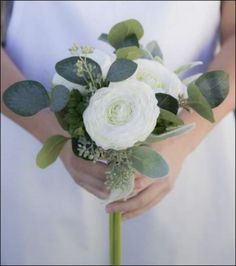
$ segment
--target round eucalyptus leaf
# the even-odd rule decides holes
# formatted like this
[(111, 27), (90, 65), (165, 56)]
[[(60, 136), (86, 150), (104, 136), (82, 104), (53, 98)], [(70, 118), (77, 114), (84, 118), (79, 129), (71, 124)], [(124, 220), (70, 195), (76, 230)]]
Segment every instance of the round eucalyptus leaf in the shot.
[(133, 75), (137, 68), (137, 64), (130, 60), (126, 59), (117, 59), (110, 67), (108, 71), (107, 78), (108, 81), (112, 82), (116, 82), (124, 80), (128, 78)]
[(229, 78), (227, 73), (223, 71), (210, 71), (212, 72), (207, 72), (200, 76), (195, 82), (202, 94), (206, 99), (210, 106), (213, 108), (217, 107), (218, 105), (222, 103), (228, 94), (229, 90)]
[(140, 173), (148, 177), (155, 178), (159, 178), (167, 175), (169, 170), (169, 168), (166, 162), (162, 157), (162, 156), (150, 148), (145, 146), (141, 146), (137, 147), (133, 147), (132, 150), (131, 154), (129, 159), (131, 160), (133, 168), (137, 170)]
[(158, 101), (158, 106), (161, 108), (171, 112), (175, 114), (177, 114), (179, 106), (177, 99), (176, 99), (172, 96), (167, 94), (161, 93), (156, 93), (155, 95)]
[(84, 57), (75, 56), (64, 59), (57, 63), (55, 68), (57, 73), (67, 80), (74, 83), (82, 85), (86, 85), (87, 81), (85, 80), (89, 80), (91, 79), (87, 72), (85, 72), (81, 73), (81, 76), (78, 76), (77, 73), (76, 63), (79, 61), (84, 62), (87, 66), (87, 67), (92, 69), (92, 75), (95, 79), (98, 76), (102, 76), (102, 72), (100, 66), (93, 60), (87, 57)]
[(109, 43), (116, 49), (120, 48), (122, 43), (127, 37), (131, 35), (135, 35), (138, 40), (143, 36), (144, 31), (142, 25), (137, 20), (133, 19), (129, 19), (116, 24), (116, 25), (113, 26), (109, 32), (108, 37)]
[(108, 34), (104, 33), (103, 33), (98, 37), (98, 40), (108, 43), (109, 43), (108, 38)]
[(3, 99), (5, 104), (10, 110), (19, 115), (24, 116), (31, 116), (37, 113), (43, 109), (49, 106), (49, 98), (48, 93), (42, 84), (36, 81), (28, 80), (24, 81), (17, 82), (12, 85), (5, 91), (3, 95)]
[(134, 60), (140, 58), (152, 59), (151, 55), (146, 51), (143, 49), (139, 48), (135, 46), (131, 46), (129, 47), (121, 48), (116, 51), (116, 55), (118, 59), (127, 59)]
[(58, 112), (62, 110), (65, 107), (69, 100), (70, 96), (70, 92), (65, 86), (61, 85), (57, 85), (52, 89), (51, 96), (51, 101), (50, 108), (52, 112)]
[(137, 38), (135, 34), (130, 34), (132, 35), (127, 36), (120, 44), (118, 48), (130, 47), (131, 46), (139, 47), (139, 43)]

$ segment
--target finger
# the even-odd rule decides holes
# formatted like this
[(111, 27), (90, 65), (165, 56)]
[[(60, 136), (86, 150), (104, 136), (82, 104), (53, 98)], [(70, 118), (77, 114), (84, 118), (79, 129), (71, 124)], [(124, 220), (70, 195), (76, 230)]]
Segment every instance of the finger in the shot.
[(153, 179), (142, 176), (137, 176), (135, 179), (135, 181), (134, 190), (132, 194), (136, 195), (141, 191), (147, 187), (154, 182), (156, 181)]
[(110, 213), (111, 212), (126, 212), (135, 210), (143, 207), (153, 200), (157, 195), (157, 194), (161, 193), (162, 189), (163, 189), (163, 185), (158, 183), (154, 183), (148, 187), (140, 192), (138, 195), (132, 198), (131, 198), (124, 202), (115, 202), (107, 205), (106, 207), (106, 211)]
[(110, 194), (106, 191), (102, 191), (95, 188), (94, 187), (87, 184), (82, 185), (84, 186), (80, 186), (83, 188), (87, 191), (100, 199), (106, 199), (109, 195)]
[(161, 192), (163, 193), (158, 194), (158, 196), (152, 201), (143, 207), (144, 208), (137, 209), (133, 211), (124, 212), (122, 215), (122, 218), (124, 221), (128, 219), (133, 218), (137, 216), (142, 214), (150, 209), (157, 204), (164, 198), (167, 193), (165, 192)]
[[(80, 173), (85, 173), (88, 175), (96, 177), (104, 182), (106, 178), (106, 174), (105, 173), (107, 168), (106, 164), (101, 162), (97, 162), (96, 164), (90, 161), (83, 160), (79, 158), (77, 157), (73, 157), (72, 164), (72, 166), (75, 172)], [(80, 162), (80, 160), (81, 160), (84, 162)]]
[(77, 184), (83, 187), (87, 190), (92, 193), (96, 196), (100, 198), (105, 198), (109, 196), (109, 192), (107, 190), (103, 181), (95, 177), (85, 174), (81, 173), (79, 176), (77, 172), (75, 176), (74, 174), (74, 179)]

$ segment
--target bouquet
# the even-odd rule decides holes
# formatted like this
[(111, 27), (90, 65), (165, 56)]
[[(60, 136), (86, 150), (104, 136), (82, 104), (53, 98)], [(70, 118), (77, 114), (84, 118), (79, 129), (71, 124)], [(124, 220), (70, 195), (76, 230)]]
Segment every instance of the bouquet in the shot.
[[(72, 55), (55, 64), (56, 72), (52, 80), (52, 87), (47, 89), (37, 81), (29, 80), (21, 81), (12, 85), (5, 91), (3, 98), (7, 107), (17, 114), (23, 116), (31, 116), (45, 108), (49, 108), (55, 115), (62, 128), (69, 132), (70, 138), (61, 135), (51, 136), (42, 147), (36, 158), (37, 164), (40, 168), (45, 168), (55, 161), (66, 142), (70, 140), (72, 149), (76, 156), (95, 163), (101, 161), (107, 164), (106, 179), (105, 184), (110, 193), (105, 203), (127, 198), (132, 192), (134, 188), (134, 181), (136, 173), (152, 178), (162, 178), (168, 174), (168, 166), (162, 156), (149, 147), (150, 143), (162, 141), (168, 138), (185, 133), (193, 128), (194, 124), (185, 125), (178, 114), (184, 109), (190, 112), (194, 111), (207, 120), (214, 122), (212, 109), (219, 105), (225, 98), (228, 92), (228, 75), (222, 71), (214, 71), (198, 74), (181, 80), (181, 74), (203, 62), (195, 62), (181, 66), (174, 71), (170, 71), (164, 64), (162, 51), (156, 41), (149, 42), (145, 47), (139, 43), (144, 33), (143, 27), (137, 20), (129, 19), (113, 26), (108, 34), (104, 33), (98, 38), (114, 48), (112, 57), (103, 51), (90, 47), (80, 47), (75, 44), (69, 49)], [(121, 265), (121, 213), (112, 213), (110, 217), (110, 247), (111, 265)]]

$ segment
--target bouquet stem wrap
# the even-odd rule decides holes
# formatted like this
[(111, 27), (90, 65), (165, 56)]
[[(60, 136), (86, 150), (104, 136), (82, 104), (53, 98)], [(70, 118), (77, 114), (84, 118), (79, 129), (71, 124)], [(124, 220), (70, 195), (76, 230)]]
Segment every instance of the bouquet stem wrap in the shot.
[(109, 226), (110, 246), (110, 264), (113, 265), (121, 265), (121, 259), (122, 253), (121, 255), (122, 245), (122, 219), (120, 211), (115, 213), (113, 213), (109, 214)]

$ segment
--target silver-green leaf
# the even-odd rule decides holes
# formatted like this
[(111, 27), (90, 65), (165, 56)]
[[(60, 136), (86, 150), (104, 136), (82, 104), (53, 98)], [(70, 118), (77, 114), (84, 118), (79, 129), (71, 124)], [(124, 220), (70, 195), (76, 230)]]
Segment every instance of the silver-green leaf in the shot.
[(198, 87), (202, 94), (206, 99), (211, 107), (214, 108), (218, 106), (218, 105), (222, 103), (228, 94), (229, 90), (229, 77), (227, 73), (223, 71), (215, 71), (207, 72), (202, 75), (194, 82)]
[(130, 60), (126, 59), (117, 59), (110, 67), (108, 71), (107, 78), (108, 81), (113, 82), (118, 82), (126, 79), (133, 75), (137, 68), (137, 64), (134, 62)]
[(52, 112), (59, 112), (65, 107), (69, 100), (70, 96), (70, 92), (65, 86), (61, 85), (58, 85), (54, 87), (51, 92), (51, 101), (50, 108)]
[(169, 168), (166, 162), (162, 157), (162, 156), (150, 148), (145, 146), (140, 146), (136, 147), (133, 147), (129, 159), (131, 160), (133, 168), (145, 176), (153, 178), (158, 178), (166, 176), (168, 174)]
[(163, 59), (163, 54), (158, 44), (155, 40), (154, 40), (150, 42), (146, 45), (146, 49), (150, 52), (153, 57), (153, 58), (157, 57), (161, 59), (162, 61)]
[(121, 48), (116, 51), (116, 55), (118, 59), (127, 59), (134, 60), (140, 58), (152, 59), (151, 55), (145, 50), (141, 48), (139, 48), (135, 46), (131, 46), (129, 47)]
[(200, 115), (212, 123), (215, 122), (213, 113), (211, 108), (205, 97), (204, 97), (199, 89), (195, 84), (191, 83), (188, 87), (188, 97), (187, 104)]
[(116, 49), (120, 48), (122, 46), (122, 42), (129, 36), (134, 35), (136, 36), (138, 40), (143, 36), (144, 31), (142, 26), (139, 21), (138, 21), (134, 19), (130, 19), (118, 23), (112, 27), (108, 34), (108, 40), (111, 45)]
[(48, 93), (42, 84), (36, 81), (28, 80), (17, 82), (12, 85), (4, 92), (3, 96), (3, 100), (5, 104), (10, 110), (19, 115), (24, 116), (31, 116), (37, 113), (43, 109), (49, 106), (49, 98)]
[(171, 137), (178, 136), (186, 133), (190, 131), (195, 127), (195, 123), (191, 123), (193, 124), (189, 124), (181, 126), (176, 127), (176, 128), (169, 131), (165, 133), (159, 135), (153, 134), (152, 134), (142, 143), (146, 144), (149, 144), (165, 140)]

